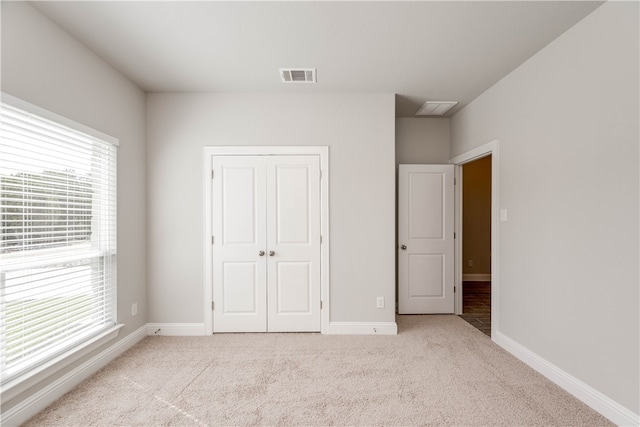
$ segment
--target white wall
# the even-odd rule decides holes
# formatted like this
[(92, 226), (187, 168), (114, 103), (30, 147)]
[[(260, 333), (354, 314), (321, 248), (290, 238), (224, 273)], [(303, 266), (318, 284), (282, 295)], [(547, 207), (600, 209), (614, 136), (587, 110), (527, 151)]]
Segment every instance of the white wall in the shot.
[(396, 118), (396, 165), (401, 164), (448, 164), (450, 152), (450, 118)]
[[(118, 154), (118, 321), (125, 325), (118, 337), (119, 341), (146, 323), (145, 218), (145, 96), (140, 90), (88, 49), (25, 2), (2, 2), (2, 91), (120, 139)], [(138, 316), (131, 317), (131, 305), (138, 302)], [(58, 376), (80, 364), (85, 358), (71, 365)], [(3, 411), (17, 402), (3, 402)]]
[(508, 222), (500, 224), (499, 260), (500, 290), (498, 331), (637, 414), (640, 400), (639, 385), (639, 142), (639, 11), (637, 2), (608, 2), (553, 42), (454, 116), (452, 120), (452, 156), (497, 138), (500, 144), (499, 197), (501, 208), (508, 208)]
[[(148, 98), (147, 147), (149, 322), (203, 323), (203, 182), (202, 159), (204, 146), (224, 145), (328, 145), (330, 177), (330, 321), (394, 322), (395, 215), (394, 170), (394, 95), (243, 94), (149, 94)], [(376, 296), (385, 296), (387, 303), (384, 309), (375, 309)]]

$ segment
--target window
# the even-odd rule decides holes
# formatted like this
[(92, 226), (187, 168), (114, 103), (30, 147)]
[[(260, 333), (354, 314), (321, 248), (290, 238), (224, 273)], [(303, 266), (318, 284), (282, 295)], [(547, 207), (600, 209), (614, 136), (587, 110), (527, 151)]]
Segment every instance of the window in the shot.
[(116, 260), (116, 140), (61, 118), (55, 122), (3, 102), (1, 106), (0, 175), (0, 205), (1, 227), (0, 252), (0, 362), (3, 374), (2, 384), (10, 382), (115, 326)]

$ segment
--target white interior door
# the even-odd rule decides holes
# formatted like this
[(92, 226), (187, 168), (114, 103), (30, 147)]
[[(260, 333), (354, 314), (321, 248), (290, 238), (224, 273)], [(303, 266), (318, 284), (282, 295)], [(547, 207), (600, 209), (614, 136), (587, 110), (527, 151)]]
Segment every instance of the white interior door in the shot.
[(266, 237), (266, 208), (267, 186), (266, 182), (267, 168), (264, 156), (214, 156), (213, 161), (213, 168), (215, 175), (212, 188), (213, 194), (213, 300), (216, 305), (213, 312), (213, 322), (214, 332), (267, 332), (266, 255), (267, 246)]
[(213, 332), (275, 332), (320, 331), (320, 172), (318, 156), (213, 156), (214, 181), (212, 186), (213, 216), (213, 298), (215, 305), (213, 313)]
[(267, 233), (268, 259), (267, 269), (268, 285), (268, 328), (269, 332), (320, 331), (320, 169), (318, 156), (279, 156), (272, 157), (267, 173), (267, 187), (270, 191), (267, 201)]
[(398, 309), (400, 314), (454, 313), (454, 165), (399, 165), (398, 240)]

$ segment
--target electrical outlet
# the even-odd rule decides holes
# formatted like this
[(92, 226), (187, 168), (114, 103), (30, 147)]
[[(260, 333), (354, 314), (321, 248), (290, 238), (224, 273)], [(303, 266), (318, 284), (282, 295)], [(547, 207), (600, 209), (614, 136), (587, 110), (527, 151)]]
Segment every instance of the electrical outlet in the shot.
[(469, 267), (473, 267), (473, 260), (468, 260), (468, 265)]
[(132, 316), (136, 316), (137, 314), (137, 303), (133, 303), (131, 307), (131, 312)]
[(385, 304), (384, 297), (377, 297), (376, 304), (377, 308), (384, 308)]

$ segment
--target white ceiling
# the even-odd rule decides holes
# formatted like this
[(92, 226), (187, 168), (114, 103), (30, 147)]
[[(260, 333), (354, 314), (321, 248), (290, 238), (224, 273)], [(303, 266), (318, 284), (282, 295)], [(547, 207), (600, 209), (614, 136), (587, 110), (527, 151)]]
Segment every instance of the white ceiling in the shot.
[[(482, 1), (378, 2), (282, 2), (144, 1), (140, 2), (82, 1), (30, 2), (144, 90), (150, 92), (294, 92), (319, 93), (397, 93), (397, 117), (412, 117), (424, 101), (460, 101), (447, 115), (453, 114), (600, 5), (599, 1)], [(282, 67), (317, 67), (317, 85), (282, 84), (277, 70)]]

